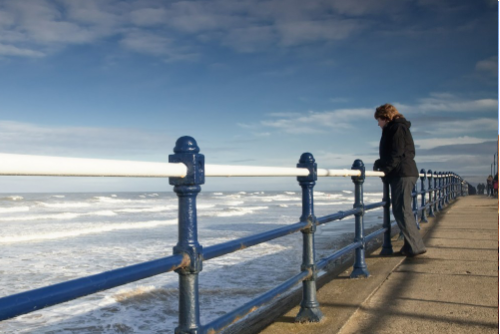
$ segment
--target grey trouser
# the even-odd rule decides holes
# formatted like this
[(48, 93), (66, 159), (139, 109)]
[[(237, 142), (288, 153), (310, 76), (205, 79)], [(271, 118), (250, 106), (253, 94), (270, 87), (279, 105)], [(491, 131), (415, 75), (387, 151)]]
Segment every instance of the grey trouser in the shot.
[(398, 226), (402, 232), (405, 240), (404, 249), (411, 253), (420, 253), (426, 249), (418, 229), (417, 228), (414, 214), (412, 210), (412, 195), (413, 188), (418, 178), (416, 177), (399, 177), (401, 178), (396, 178), (390, 181), (391, 196), (392, 202), (392, 210)]

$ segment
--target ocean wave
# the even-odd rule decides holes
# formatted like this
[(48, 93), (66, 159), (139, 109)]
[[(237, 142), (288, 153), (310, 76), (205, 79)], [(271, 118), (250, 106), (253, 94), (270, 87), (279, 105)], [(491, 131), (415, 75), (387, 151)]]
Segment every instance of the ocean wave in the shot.
[(261, 201), (265, 202), (284, 201), (299, 201), (302, 199), (299, 197), (292, 197), (289, 195), (275, 195), (273, 196), (268, 196), (260, 197)]
[(92, 205), (90, 203), (80, 202), (73, 202), (75, 203), (67, 202), (50, 203), (42, 202), (34, 202), (38, 205), (51, 208), (75, 208), (88, 207)]
[(352, 194), (353, 192), (349, 190), (342, 190), (342, 192), (348, 194)]
[(26, 242), (48, 240), (68, 238), (72, 238), (92, 234), (100, 234), (113, 231), (126, 230), (139, 229), (154, 228), (159, 226), (172, 225), (177, 225), (177, 219), (172, 220), (158, 221), (158, 220), (142, 222), (129, 223), (109, 224), (92, 227), (70, 230), (51, 232), (39, 232), (34, 234), (18, 235), (0, 237), (0, 244)]
[(176, 205), (169, 205), (165, 206), (159, 206), (143, 208), (132, 208), (115, 210), (113, 211), (117, 212), (132, 213), (153, 212), (157, 212), (168, 211), (177, 210), (178, 206)]
[(111, 297), (121, 304), (130, 304), (135, 305), (138, 303), (147, 303), (152, 300), (159, 301), (169, 301), (167, 300), (178, 298), (178, 290), (174, 288), (169, 289), (167, 288), (160, 288), (153, 286), (137, 286), (139, 287), (121, 289)]
[(53, 195), (50, 197), (55, 198), (65, 198), (65, 195)]
[(116, 195), (111, 195), (110, 197), (104, 196), (95, 196), (90, 200), (96, 201), (96, 200), (100, 202), (107, 203), (129, 203), (134, 201), (135, 200), (127, 199), (118, 199)]
[(270, 208), (267, 206), (260, 206), (258, 207), (232, 207), (226, 208), (220, 211), (212, 212), (201, 213), (200, 216), (205, 217), (226, 217), (241, 216), (249, 214), (252, 214), (254, 211), (265, 210)]
[(245, 203), (244, 201), (228, 201), (224, 202), (218, 205), (225, 206), (237, 206), (241, 205)]
[(4, 208), (0, 208), (0, 213), (7, 213), (22, 212), (26, 212), (30, 210), (30, 208), (26, 206), (22, 206), (20, 207), (16, 207)]
[(334, 199), (341, 198), (345, 195), (339, 194), (332, 194), (319, 192), (314, 192), (314, 197), (317, 199)]
[(20, 201), (24, 199), (24, 197), (16, 195), (11, 195), (13, 196), (8, 196), (0, 198), (0, 200), (9, 201)]
[(313, 204), (319, 206), (334, 205), (340, 205), (349, 204), (353, 204), (353, 201), (337, 201), (335, 202), (316, 202)]
[(114, 216), (118, 215), (113, 211), (109, 210), (103, 210), (99, 211), (82, 213), (69, 213), (71, 212), (54, 214), (40, 215), (27, 215), (15, 217), (0, 217), (0, 221), (22, 221), (45, 220), (68, 220), (83, 216)]
[(383, 197), (383, 192), (370, 193), (366, 193), (365, 191), (364, 195), (367, 196), (377, 196), (381, 198)]

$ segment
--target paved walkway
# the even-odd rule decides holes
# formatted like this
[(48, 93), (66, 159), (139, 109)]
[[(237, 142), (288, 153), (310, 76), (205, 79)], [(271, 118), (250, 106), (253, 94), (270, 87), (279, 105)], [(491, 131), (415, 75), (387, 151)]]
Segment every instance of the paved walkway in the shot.
[[(459, 198), (428, 223), (422, 225), (421, 232), (428, 250), (426, 254), (414, 258), (377, 256), (379, 249), (366, 259), (371, 276), (367, 278), (349, 279), (350, 270), (324, 286), (318, 292), (318, 299), (325, 318), (319, 323), (297, 324), (292, 321), (300, 308), (296, 307), (260, 332), (264, 334), (323, 333), (333, 334), (424, 333), (498, 333), (499, 263), (498, 254), (498, 201), (484, 196), (470, 196)], [(394, 251), (398, 251), (403, 242), (393, 239)]]

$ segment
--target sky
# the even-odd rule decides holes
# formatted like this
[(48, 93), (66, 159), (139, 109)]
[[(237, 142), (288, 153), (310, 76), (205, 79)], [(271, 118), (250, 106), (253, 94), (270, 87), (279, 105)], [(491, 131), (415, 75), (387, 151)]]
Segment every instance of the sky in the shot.
[[(391, 102), (409, 120), (416, 147), (416, 161), (419, 169), (456, 172), (472, 184), (483, 183), (490, 172), (498, 141), (498, 2), (494, 0), (307, 0), (218, 0), (214, 1), (104, 0), (73, 1), (69, 0), (0, 0), (0, 153), (167, 162), (178, 137), (188, 135), (195, 138), (208, 164), (219, 164), (294, 167), (303, 151), (313, 153), (319, 168), (349, 169), (355, 159), (362, 159), (369, 170), (377, 158), (381, 132), (373, 116), (376, 106)], [(145, 191), (172, 191), (166, 179), (2, 177), (0, 192)], [(294, 178), (223, 179), (208, 177), (203, 190), (300, 190)], [(319, 179), (316, 188), (333, 190), (352, 186), (349, 179)], [(366, 185), (380, 188), (380, 180), (371, 179)]]

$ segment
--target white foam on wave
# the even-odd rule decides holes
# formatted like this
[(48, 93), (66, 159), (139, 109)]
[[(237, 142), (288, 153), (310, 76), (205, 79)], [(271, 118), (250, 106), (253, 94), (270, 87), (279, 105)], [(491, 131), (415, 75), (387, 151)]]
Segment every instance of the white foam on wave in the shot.
[(334, 199), (341, 198), (345, 195), (339, 194), (333, 194), (318, 192), (320, 193), (314, 192), (314, 197), (317, 199)]
[(65, 198), (65, 195), (53, 195), (50, 197), (55, 198)]
[(221, 192), (214, 192), (213, 195), (216, 196), (220, 196), (225, 195)]
[(154, 212), (170, 211), (175, 210), (177, 209), (177, 205), (168, 205), (166, 206), (159, 206), (143, 208), (131, 208), (125, 209), (115, 210), (116, 212), (133, 213)]
[(266, 196), (259, 199), (264, 202), (285, 201), (299, 201), (302, 199), (299, 197), (292, 197), (289, 195), (275, 195), (273, 196)]
[(365, 191), (364, 196), (376, 196), (382, 198), (383, 196), (383, 192), (370, 193), (366, 193)]
[(0, 221), (22, 221), (45, 220), (68, 220), (83, 216), (114, 216), (118, 215), (113, 211), (109, 210), (102, 210), (100, 211), (91, 212), (83, 213), (70, 213), (70, 212), (54, 214), (40, 215), (30, 215), (14, 217), (0, 217)]
[(244, 201), (228, 201), (221, 203), (221, 205), (226, 206), (237, 206), (241, 205), (245, 203)]
[(30, 208), (26, 206), (22, 206), (20, 207), (16, 207), (4, 208), (0, 208), (0, 213), (7, 213), (22, 212), (26, 212), (30, 210)]
[(201, 216), (212, 217), (226, 217), (241, 216), (249, 214), (251, 214), (255, 211), (265, 210), (270, 208), (267, 206), (260, 206), (256, 207), (230, 207), (225, 209), (221, 211), (202, 213)]
[(8, 196), (1, 198), (1, 200), (14, 201), (20, 201), (24, 199), (24, 197), (15, 195), (11, 195), (13, 196)]
[(342, 192), (348, 194), (352, 194), (353, 192), (349, 190), (342, 190)]
[(177, 225), (177, 219), (172, 220), (158, 221), (158, 220), (142, 222), (112, 224), (100, 225), (93, 227), (84, 228), (72, 230), (66, 230), (62, 231), (31, 234), (0, 237), (0, 244), (14, 243), (34, 241), (48, 240), (68, 238), (72, 238), (92, 234), (99, 234), (114, 231), (139, 229), (154, 228), (159, 226), (172, 225)]
[(284, 193), (288, 195), (294, 195), (297, 193), (295, 192), (285, 191)]
[(112, 197), (113, 195), (111, 197), (103, 196), (95, 196), (91, 199), (101, 202), (106, 203), (129, 203), (133, 201), (134, 200), (128, 199), (117, 199), (116, 194), (115, 197)]
[(73, 202), (75, 203), (67, 202), (50, 203), (42, 202), (36, 202), (36, 204), (42, 206), (52, 208), (77, 208), (88, 207), (92, 204), (89, 203), (81, 202)]

